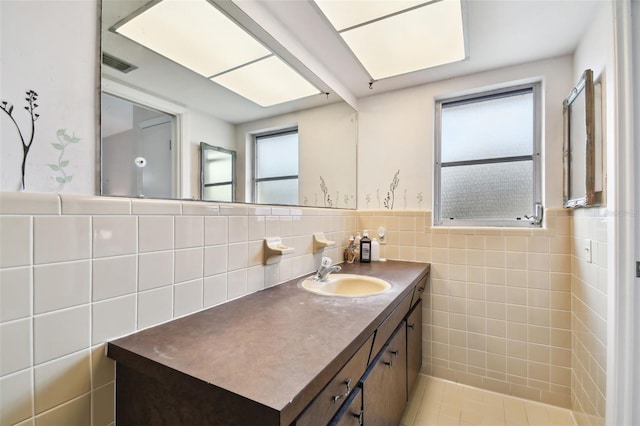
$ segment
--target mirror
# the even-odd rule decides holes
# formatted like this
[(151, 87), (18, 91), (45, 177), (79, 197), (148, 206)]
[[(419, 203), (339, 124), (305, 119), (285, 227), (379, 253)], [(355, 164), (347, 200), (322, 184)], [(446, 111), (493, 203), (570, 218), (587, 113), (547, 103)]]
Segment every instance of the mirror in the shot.
[(203, 201), (219, 201), (234, 202), (236, 182), (235, 177), (236, 152), (219, 147), (212, 146), (204, 142), (200, 142), (201, 174), (201, 192)]
[(595, 205), (598, 201), (596, 195), (596, 126), (597, 122), (596, 105), (596, 92), (592, 70), (586, 70), (563, 103), (564, 139), (564, 207), (583, 207)]
[[(171, 117), (171, 153), (161, 169), (170, 170), (170, 188), (161, 194), (146, 188), (144, 179), (140, 188), (131, 183), (124, 186), (137, 188), (128, 193), (110, 191), (105, 175), (101, 172), (101, 194), (114, 195), (193, 199), (216, 199), (202, 187), (203, 173), (200, 142), (205, 141), (208, 146), (235, 152), (235, 190), (231, 198), (235, 202), (257, 203), (254, 188), (255, 135), (296, 127), (299, 132), (299, 191), (290, 205), (348, 208), (356, 208), (356, 169), (357, 113), (267, 33), (258, 26), (231, 1), (209, 1), (296, 70), (318, 89), (318, 93), (298, 100), (280, 103), (269, 107), (262, 107), (241, 96), (113, 31), (115, 25), (124, 21), (142, 8), (148, 8), (164, 0), (102, 0), (102, 46), (103, 62), (101, 70), (102, 94), (129, 102), (135, 107), (164, 113)], [(146, 159), (145, 170), (153, 168), (146, 154), (129, 157), (114, 165), (110, 156), (104, 156), (107, 135), (101, 138), (101, 171), (129, 167), (139, 156)], [(115, 119), (108, 108), (103, 108), (101, 118), (102, 133)]]

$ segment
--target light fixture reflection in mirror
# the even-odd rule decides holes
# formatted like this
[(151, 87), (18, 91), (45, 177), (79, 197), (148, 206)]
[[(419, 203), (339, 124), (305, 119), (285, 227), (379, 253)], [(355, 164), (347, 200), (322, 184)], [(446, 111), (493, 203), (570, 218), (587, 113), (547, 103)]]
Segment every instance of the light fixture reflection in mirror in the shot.
[(235, 172), (236, 152), (219, 147), (212, 146), (204, 142), (200, 142), (201, 168), (201, 192), (203, 201), (212, 201), (235, 202)]
[[(285, 127), (298, 126), (301, 136), (300, 142), (301, 180), (304, 184), (297, 195), (297, 205), (355, 208), (357, 119), (356, 112), (275, 40), (254, 22), (234, 2), (210, 0), (226, 15), (238, 22), (265, 46), (287, 62), (323, 93), (265, 108), (217, 84), (211, 80), (109, 29), (147, 4), (160, 3), (156, 0), (102, 0), (102, 52), (113, 57), (108, 63), (119, 60), (137, 67), (130, 72), (120, 71), (104, 62), (101, 69), (103, 89), (121, 98), (132, 99), (138, 104), (166, 111), (175, 116), (174, 144), (176, 163), (172, 165), (171, 193), (161, 198), (206, 199), (201, 187), (200, 141), (236, 152), (236, 186), (234, 202), (252, 202), (254, 135)], [(333, 203), (327, 203), (321, 185), (321, 177), (325, 181)], [(138, 192), (132, 191), (125, 196), (140, 196)]]

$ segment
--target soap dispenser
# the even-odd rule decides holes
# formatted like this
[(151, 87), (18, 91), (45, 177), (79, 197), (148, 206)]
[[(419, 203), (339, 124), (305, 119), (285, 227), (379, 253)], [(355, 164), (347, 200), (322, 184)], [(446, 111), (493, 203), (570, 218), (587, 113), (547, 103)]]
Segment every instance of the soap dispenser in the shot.
[(368, 230), (364, 230), (363, 235), (360, 242), (360, 263), (371, 263), (371, 241), (368, 235)]

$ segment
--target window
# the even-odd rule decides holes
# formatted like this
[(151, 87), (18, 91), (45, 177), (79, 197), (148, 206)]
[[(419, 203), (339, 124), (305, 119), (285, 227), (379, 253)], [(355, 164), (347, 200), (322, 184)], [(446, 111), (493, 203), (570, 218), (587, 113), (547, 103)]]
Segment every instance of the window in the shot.
[(298, 194), (298, 128), (255, 136), (255, 183), (254, 202), (259, 203), (293, 205), (299, 205)]
[(434, 221), (436, 225), (457, 226), (524, 226), (539, 225), (542, 216), (540, 202), (540, 151), (539, 84), (532, 84), (450, 99), (441, 100), (436, 103), (436, 127), (434, 211)]

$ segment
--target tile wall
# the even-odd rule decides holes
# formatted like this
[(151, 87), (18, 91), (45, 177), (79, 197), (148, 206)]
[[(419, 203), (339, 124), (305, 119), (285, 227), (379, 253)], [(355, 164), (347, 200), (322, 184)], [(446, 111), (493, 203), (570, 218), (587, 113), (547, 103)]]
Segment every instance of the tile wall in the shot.
[(360, 211), (360, 228), (376, 229), (384, 225), (388, 231), (386, 245), (381, 246), (382, 257), (432, 262), (430, 297), (424, 308), (423, 372), (438, 377), (494, 391), (569, 408), (571, 403), (571, 320), (572, 246), (570, 212), (565, 210), (546, 210), (545, 229), (464, 228), (435, 228), (431, 226), (431, 214), (427, 211)]
[[(78, 196), (50, 194), (0, 193), (0, 425), (59, 425), (84, 424), (98, 426), (113, 424), (114, 418), (114, 363), (105, 356), (105, 341), (225, 302), (316, 270), (320, 255), (312, 254), (312, 233), (323, 231), (331, 241), (344, 242), (357, 226), (356, 211), (274, 207)], [(275, 265), (263, 266), (263, 240), (266, 236), (281, 236), (285, 245), (296, 249)], [(334, 259), (339, 259), (343, 247), (337, 246), (324, 252)]]
[[(572, 407), (578, 424), (583, 425), (600, 426), (605, 424), (607, 343), (607, 305), (608, 301), (607, 278), (607, 217), (606, 209), (580, 209), (573, 212), (572, 255), (572, 376)], [(591, 250), (591, 263), (586, 260), (586, 249), (590, 240)]]
[[(544, 229), (433, 228), (430, 211), (355, 211), (91, 197), (50, 194), (0, 193), (0, 424), (77, 424), (108, 425), (113, 422), (114, 365), (104, 354), (104, 341), (198, 311), (313, 271), (321, 256), (312, 254), (312, 232), (323, 231), (339, 244), (325, 253), (340, 259), (344, 241), (356, 230), (369, 229), (374, 236), (381, 225), (388, 231), (380, 254), (382, 258), (432, 262), (430, 293), (424, 299), (423, 372), (440, 378), (573, 409), (582, 424), (603, 424), (606, 364), (606, 220), (593, 209), (580, 211), (546, 210)], [(263, 266), (262, 243), (264, 236), (279, 236), (296, 251), (275, 265)], [(588, 264), (581, 257), (585, 239), (593, 239), (593, 263)]]

